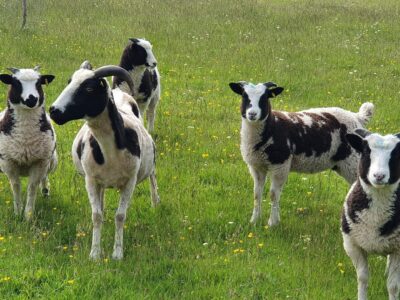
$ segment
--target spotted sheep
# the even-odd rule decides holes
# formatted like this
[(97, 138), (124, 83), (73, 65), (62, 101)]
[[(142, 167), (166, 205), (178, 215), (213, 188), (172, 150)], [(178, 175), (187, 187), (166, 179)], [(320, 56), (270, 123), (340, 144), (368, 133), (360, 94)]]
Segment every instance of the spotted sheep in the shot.
[(38, 66), (33, 69), (23, 69), (9, 68), (12, 74), (0, 74), (0, 81), (9, 86), (7, 101), (7, 108), (0, 115), (0, 170), (7, 175), (13, 192), (14, 214), (21, 215), (23, 208), (20, 177), (28, 177), (27, 194), (27, 199), (24, 212), (25, 219), (30, 220), (34, 211), (37, 189), (40, 184), (42, 192), (45, 196), (49, 196), (48, 174), (57, 167), (56, 136), (48, 116), (45, 111), (45, 98), (42, 85), (51, 83), (55, 77), (51, 75), (40, 75)]
[(157, 65), (157, 61), (152, 51), (152, 46), (150, 42), (144, 39), (131, 38), (129, 43), (124, 50), (122, 54), (119, 66), (128, 71), (133, 81), (133, 90), (130, 89), (126, 82), (120, 78), (116, 77), (113, 78), (113, 88), (118, 87), (123, 91), (132, 95), (139, 105), (140, 114), (143, 118), (145, 111), (147, 119), (149, 132), (154, 131), (154, 125), (156, 110), (160, 97), (160, 77)]
[(316, 108), (298, 112), (272, 111), (270, 100), (282, 93), (284, 89), (271, 82), (255, 84), (245, 82), (229, 83), (232, 91), (242, 96), (241, 113), (242, 117), (241, 136), (241, 152), (244, 160), (247, 164), (254, 181), (254, 208), (250, 222), (256, 223), (261, 214), (261, 202), (267, 174), (270, 176), (271, 182), (270, 190), (271, 206), (271, 211), (268, 223), (270, 226), (277, 225), (280, 221), (279, 203), (282, 190), (290, 171), (306, 173), (314, 173), (332, 169), (352, 184), (356, 179), (357, 160), (359, 156), (349, 145), (345, 138), (347, 133), (364, 126), (370, 119), (373, 113), (374, 106), (370, 103), (364, 103), (357, 114), (337, 107), (325, 108)]
[(400, 134), (383, 136), (363, 129), (357, 129), (355, 132), (346, 136), (350, 144), (361, 156), (358, 167), (358, 177), (356, 182), (352, 185), (344, 203), (341, 226), (344, 248), (347, 254), (351, 259), (356, 270), (358, 285), (358, 300), (367, 300), (368, 270), (367, 254), (373, 253), (381, 255), (387, 255), (387, 288), (390, 300), (398, 299), (400, 284), (400, 189), (399, 185), (400, 179)]
[(50, 116), (57, 124), (61, 125), (73, 120), (82, 119), (86, 121), (76, 136), (72, 148), (73, 161), (79, 173), (85, 177), (86, 187), (92, 211), (93, 231), (92, 243), (90, 255), (90, 259), (99, 259), (101, 255), (101, 248), (100, 243), (104, 209), (104, 192), (106, 188), (114, 188), (120, 190), (120, 199), (118, 208), (115, 215), (115, 240), (112, 258), (117, 259), (123, 259), (123, 230), (127, 212), (135, 186), (146, 178), (150, 178), (151, 198), (154, 206), (159, 203), (155, 170), (155, 144), (143, 125), (137, 114), (138, 108), (134, 99), (128, 94), (117, 88), (112, 90), (104, 77), (113, 76), (126, 81), (129, 87), (133, 90), (133, 84), (128, 72), (117, 66), (106, 66), (93, 70), (89, 62), (84, 61), (79, 70), (74, 72), (69, 83), (50, 108)]

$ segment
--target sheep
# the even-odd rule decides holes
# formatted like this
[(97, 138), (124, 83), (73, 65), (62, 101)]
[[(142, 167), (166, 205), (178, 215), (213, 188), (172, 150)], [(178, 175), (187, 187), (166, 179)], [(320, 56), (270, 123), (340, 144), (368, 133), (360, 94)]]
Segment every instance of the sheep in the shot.
[(119, 66), (128, 71), (133, 81), (134, 85), (133, 94), (132, 92), (127, 84), (121, 78), (115, 77), (113, 79), (113, 88), (118, 87), (123, 91), (129, 94), (132, 94), (133, 97), (138, 103), (141, 116), (146, 112), (149, 133), (153, 131), (156, 112), (156, 108), (160, 98), (160, 94), (161, 90), (160, 85), (160, 77), (157, 65), (157, 61), (152, 51), (152, 46), (150, 42), (144, 39), (131, 38), (129, 43), (124, 50), (122, 54)]
[(115, 241), (112, 257), (118, 260), (123, 258), (123, 231), (126, 214), (135, 186), (146, 178), (150, 178), (151, 197), (153, 206), (157, 205), (159, 201), (155, 171), (155, 145), (139, 117), (137, 104), (131, 96), (117, 88), (112, 91), (105, 77), (114, 75), (126, 81), (129, 87), (133, 90), (133, 83), (127, 71), (117, 66), (106, 66), (93, 70), (89, 62), (85, 61), (72, 76), (69, 83), (61, 93), (50, 108), (50, 116), (58, 125), (62, 125), (72, 120), (82, 119), (86, 121), (77, 134), (72, 145), (72, 151), (73, 161), (78, 172), (84, 176), (87, 191), (92, 211), (93, 233), (90, 259), (97, 260), (101, 255), (101, 228), (103, 220), (104, 204), (104, 192), (106, 188), (117, 188), (120, 192), (120, 199), (118, 208), (115, 215)]
[(31, 220), (34, 211), (37, 189), (40, 184), (43, 195), (48, 196), (49, 192), (48, 174), (57, 167), (56, 137), (55, 132), (45, 111), (45, 98), (42, 85), (51, 83), (56, 76), (50, 75), (40, 75), (38, 66), (32, 69), (23, 69), (9, 68), (12, 74), (0, 74), (0, 81), (9, 86), (7, 108), (0, 114), (0, 170), (8, 176), (13, 193), (14, 214), (20, 215), (23, 209), (21, 198), (21, 188), (20, 177), (29, 177), (27, 191), (27, 199), (24, 214), (26, 220)]
[(279, 203), (281, 193), (290, 171), (305, 173), (314, 173), (332, 169), (352, 184), (356, 179), (356, 167), (359, 155), (350, 147), (345, 139), (345, 135), (356, 128), (364, 126), (370, 119), (373, 113), (374, 107), (372, 103), (364, 103), (357, 114), (337, 107), (327, 108), (318, 108), (297, 112), (276, 111), (271, 109), (270, 99), (280, 94), (285, 89), (272, 82), (260, 83), (256, 85), (242, 81), (229, 84), (232, 91), (242, 96), (241, 112), (242, 118), (240, 150), (254, 181), (254, 208), (250, 223), (256, 223), (261, 214), (261, 202), (267, 174), (271, 177), (270, 196), (272, 208), (268, 222), (269, 227), (276, 225), (280, 222)]
[(382, 135), (370, 132), (364, 129), (356, 129), (354, 133), (350, 133), (346, 135), (348, 142), (361, 156), (358, 166), (358, 179), (351, 187), (346, 197), (342, 211), (341, 226), (344, 249), (352, 261), (357, 273), (358, 289), (358, 300), (367, 300), (368, 270), (367, 254), (372, 253), (387, 255), (387, 288), (390, 300), (399, 299), (398, 295), (400, 287), (400, 159), (400, 133), (393, 135)]

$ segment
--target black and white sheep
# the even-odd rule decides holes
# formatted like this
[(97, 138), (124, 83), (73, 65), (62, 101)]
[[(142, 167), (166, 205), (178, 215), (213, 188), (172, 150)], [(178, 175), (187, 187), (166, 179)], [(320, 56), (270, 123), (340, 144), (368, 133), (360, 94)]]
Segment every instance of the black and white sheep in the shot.
[(21, 186), (20, 177), (28, 176), (27, 199), (24, 214), (27, 220), (31, 219), (33, 214), (38, 186), (41, 185), (43, 195), (49, 195), (48, 173), (57, 167), (56, 136), (48, 116), (45, 111), (43, 85), (53, 81), (54, 75), (40, 75), (38, 66), (33, 69), (22, 69), (10, 68), (11, 74), (0, 74), (0, 81), (10, 86), (8, 93), (7, 108), (0, 116), (0, 169), (7, 175), (13, 191), (14, 205), (14, 212), (18, 215), (22, 213), (23, 207), (21, 200)]
[(116, 227), (114, 248), (112, 256), (115, 259), (123, 259), (123, 231), (126, 214), (135, 186), (146, 178), (150, 178), (151, 195), (153, 206), (157, 205), (159, 201), (155, 171), (155, 144), (139, 118), (137, 104), (131, 96), (117, 88), (112, 90), (104, 77), (114, 76), (126, 81), (129, 87), (134, 88), (128, 72), (118, 66), (105, 66), (93, 71), (90, 64), (86, 60), (78, 70), (74, 72), (69, 83), (50, 108), (50, 116), (57, 124), (61, 125), (72, 120), (81, 119), (87, 120), (75, 138), (72, 148), (73, 161), (79, 173), (84, 175), (88, 195), (92, 210), (93, 230), (92, 245), (90, 255), (91, 259), (98, 259), (101, 254), (101, 228), (103, 220), (104, 192), (105, 188), (117, 188), (120, 192), (120, 201), (115, 216), (115, 223)]
[(138, 103), (141, 116), (144, 117), (144, 113), (146, 112), (149, 133), (153, 131), (156, 112), (156, 108), (159, 102), (161, 89), (160, 86), (160, 76), (157, 67), (157, 61), (152, 51), (152, 46), (150, 42), (144, 39), (131, 38), (129, 43), (124, 50), (122, 54), (119, 66), (128, 71), (133, 81), (133, 91), (121, 78), (115, 77), (113, 79), (113, 88), (118, 87), (123, 91), (132, 95), (137, 102)]
[(357, 114), (337, 107), (327, 108), (319, 108), (296, 112), (275, 111), (271, 109), (270, 99), (280, 94), (284, 89), (271, 82), (255, 85), (244, 82), (230, 83), (231, 89), (242, 97), (241, 113), (242, 117), (241, 136), (241, 152), (244, 160), (247, 164), (254, 181), (254, 208), (250, 222), (255, 223), (261, 215), (261, 202), (267, 174), (269, 174), (271, 180), (270, 195), (272, 208), (268, 224), (272, 226), (278, 224), (280, 220), (279, 205), (280, 196), (284, 185), (290, 172), (314, 173), (332, 169), (352, 184), (356, 179), (358, 155), (348, 144), (345, 138), (347, 133), (364, 126), (371, 118), (374, 106), (370, 103), (364, 103)]
[(341, 226), (345, 251), (351, 259), (356, 270), (358, 285), (358, 300), (367, 300), (368, 270), (367, 254), (373, 253), (387, 256), (387, 287), (390, 300), (398, 299), (400, 284), (400, 189), (399, 185), (400, 179), (400, 134), (382, 136), (378, 134), (369, 132), (363, 129), (357, 129), (355, 134), (348, 134), (347, 138), (350, 144), (361, 156), (358, 167), (358, 179), (352, 186), (345, 200)]

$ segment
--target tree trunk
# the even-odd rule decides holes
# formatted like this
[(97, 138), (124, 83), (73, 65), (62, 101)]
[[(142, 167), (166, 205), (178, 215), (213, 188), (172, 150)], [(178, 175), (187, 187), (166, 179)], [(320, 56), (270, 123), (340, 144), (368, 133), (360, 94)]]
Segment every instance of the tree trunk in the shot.
[(24, 28), (26, 24), (27, 12), (27, 2), (26, 0), (22, 0), (22, 4), (23, 14), (22, 18), (23, 16), (22, 24), (21, 28), (23, 29)]

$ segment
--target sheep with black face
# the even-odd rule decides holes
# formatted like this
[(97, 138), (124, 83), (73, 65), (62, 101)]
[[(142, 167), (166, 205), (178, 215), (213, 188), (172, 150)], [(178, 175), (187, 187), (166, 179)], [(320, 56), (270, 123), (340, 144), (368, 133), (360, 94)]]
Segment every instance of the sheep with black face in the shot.
[(132, 97), (118, 88), (111, 90), (107, 81), (104, 77), (114, 76), (126, 81), (129, 87), (133, 90), (133, 83), (127, 71), (117, 66), (106, 66), (93, 70), (90, 64), (86, 60), (73, 75), (69, 83), (50, 108), (50, 116), (57, 124), (61, 125), (72, 120), (81, 119), (87, 120), (75, 138), (72, 148), (73, 161), (77, 169), (85, 178), (86, 187), (92, 211), (93, 234), (90, 258), (99, 260), (101, 253), (101, 229), (103, 220), (104, 198), (104, 192), (106, 188), (117, 188), (120, 192), (120, 201), (115, 216), (115, 240), (112, 258), (117, 259), (123, 259), (123, 230), (127, 212), (135, 186), (147, 178), (150, 178), (151, 198), (154, 206), (159, 203), (155, 170), (155, 144), (143, 125), (137, 114), (138, 110), (136, 103)]
[(33, 69), (22, 69), (10, 68), (11, 74), (0, 74), (0, 80), (9, 86), (6, 110), (0, 114), (0, 169), (7, 175), (13, 191), (14, 205), (14, 211), (16, 215), (22, 214), (23, 206), (21, 199), (21, 186), (20, 177), (28, 176), (27, 198), (24, 215), (27, 220), (31, 219), (34, 211), (37, 189), (41, 184), (42, 192), (46, 197), (49, 193), (48, 173), (55, 169), (57, 164), (56, 141), (55, 132), (45, 111), (45, 98), (42, 85), (52, 83), (54, 75), (40, 75), (38, 66)]
[(137, 102), (139, 106), (141, 116), (143, 117), (145, 112), (146, 112), (149, 133), (153, 131), (156, 112), (156, 108), (159, 102), (161, 89), (160, 86), (160, 77), (157, 65), (157, 61), (153, 53), (151, 43), (144, 39), (131, 38), (129, 43), (124, 50), (122, 54), (119, 66), (128, 71), (133, 81), (133, 91), (121, 78), (115, 77), (113, 79), (113, 87), (120, 87), (121, 90), (132, 95)]
[(364, 103), (357, 114), (337, 107), (327, 108), (318, 108), (297, 112), (272, 111), (270, 100), (282, 93), (283, 88), (271, 82), (255, 84), (244, 82), (230, 83), (231, 89), (242, 97), (241, 113), (242, 117), (241, 138), (241, 152), (244, 160), (247, 164), (254, 181), (254, 208), (250, 222), (255, 223), (261, 215), (261, 201), (267, 174), (271, 177), (270, 195), (272, 208), (268, 224), (272, 226), (278, 224), (280, 220), (279, 206), (280, 196), (284, 185), (290, 172), (314, 173), (332, 169), (352, 184), (356, 179), (358, 155), (350, 146), (345, 138), (346, 134), (359, 127), (363, 127), (371, 118), (374, 106), (370, 103)]
[(387, 256), (387, 288), (390, 300), (398, 299), (400, 284), (400, 189), (399, 185), (400, 179), (400, 134), (383, 136), (361, 129), (357, 129), (354, 134), (348, 134), (347, 138), (350, 144), (361, 156), (358, 167), (359, 174), (357, 180), (352, 186), (346, 198), (343, 210), (341, 227), (345, 251), (351, 259), (356, 270), (358, 283), (358, 300), (367, 300), (368, 270), (367, 254), (373, 253)]

